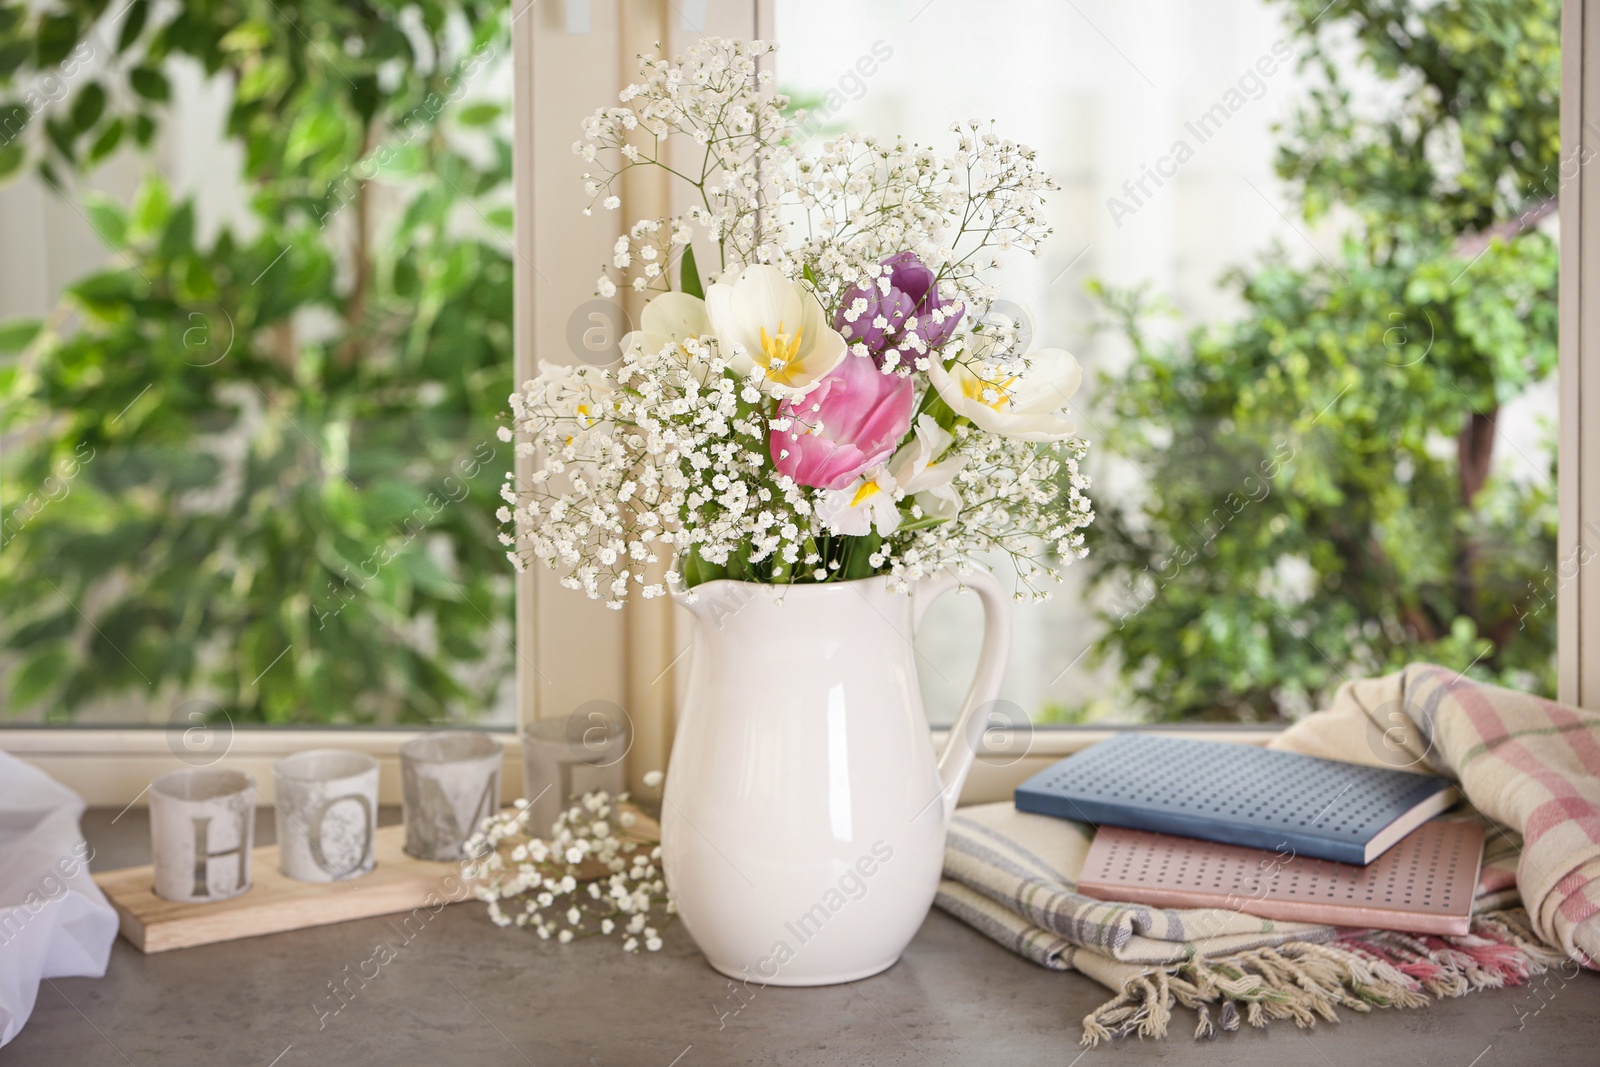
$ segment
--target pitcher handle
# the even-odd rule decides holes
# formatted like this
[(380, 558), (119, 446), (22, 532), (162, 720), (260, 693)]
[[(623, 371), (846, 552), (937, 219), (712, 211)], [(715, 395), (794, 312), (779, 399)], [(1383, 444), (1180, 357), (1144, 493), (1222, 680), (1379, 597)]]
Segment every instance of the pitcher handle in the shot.
[(959, 587), (971, 588), (978, 593), (985, 615), (984, 637), (976, 673), (937, 764), (943, 803), (942, 819), (947, 826), (957, 804), (963, 784), (981, 747), (989, 716), (979, 714), (979, 709), (992, 704), (998, 697), (1009, 654), (1011, 634), (1010, 601), (997, 580), (987, 570), (975, 569), (967, 575), (956, 575), (948, 572), (923, 580), (913, 590), (913, 627), (917, 628), (931, 603), (944, 593)]

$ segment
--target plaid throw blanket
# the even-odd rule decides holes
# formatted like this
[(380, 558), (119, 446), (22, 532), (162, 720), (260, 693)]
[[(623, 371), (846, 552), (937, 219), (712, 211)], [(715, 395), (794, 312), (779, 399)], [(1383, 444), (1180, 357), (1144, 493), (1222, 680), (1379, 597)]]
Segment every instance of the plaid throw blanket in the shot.
[(1481, 818), (1489, 827), (1470, 936), (1441, 937), (1271, 921), (1224, 909), (1175, 910), (1099, 901), (1076, 894), (1076, 880), (1094, 833), (1092, 826), (1017, 811), (1009, 802), (960, 810), (949, 835), (938, 905), (1012, 950), (1054, 970), (1077, 970), (1116, 994), (1084, 1019), (1084, 1044), (1129, 1034), (1164, 1037), (1176, 1004), (1198, 1012), (1197, 1037), (1284, 1018), (1303, 1026), (1337, 1018), (1337, 1008), (1420, 1007), (1432, 996), (1456, 996), (1481, 988), (1514, 984), (1569, 959), (1595, 969), (1600, 958), (1600, 715), (1507, 690), (1475, 684), (1443, 668), (1416, 664), (1395, 675), (1343, 685), (1330, 708), (1291, 726), (1271, 747), (1357, 762), (1377, 763), (1446, 775), (1459, 781), (1468, 803), (1458, 817)]

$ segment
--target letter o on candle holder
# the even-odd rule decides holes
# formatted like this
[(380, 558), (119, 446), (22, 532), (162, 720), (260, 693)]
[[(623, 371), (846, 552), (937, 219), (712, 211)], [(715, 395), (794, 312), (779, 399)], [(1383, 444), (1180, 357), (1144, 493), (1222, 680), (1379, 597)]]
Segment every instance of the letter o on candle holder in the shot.
[(428, 733), (403, 744), (400, 750), (406, 835), (405, 851), (416, 858), (433, 861), (456, 861), (466, 858), (463, 846), (483, 819), (499, 811), (503, 745), (483, 733), (466, 731)]
[(370, 872), (375, 864), (374, 847), (378, 799), (379, 771), (377, 761), (369, 755), (341, 750), (323, 749), (296, 753), (273, 764), (276, 799), (276, 822), (280, 872), (298, 881), (326, 882), (350, 879)]
[(205, 768), (175, 771), (158, 777), (151, 783), (149, 805), (155, 893), (162, 898), (180, 902), (220, 901), (245, 893), (251, 886), (250, 858), (253, 841), (256, 782), (249, 774), (228, 770)]

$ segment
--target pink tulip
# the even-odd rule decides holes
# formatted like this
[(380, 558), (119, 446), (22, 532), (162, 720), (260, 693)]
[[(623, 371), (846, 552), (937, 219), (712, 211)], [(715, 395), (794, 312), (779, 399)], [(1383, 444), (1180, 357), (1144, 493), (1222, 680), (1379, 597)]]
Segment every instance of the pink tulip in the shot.
[(910, 377), (883, 374), (870, 356), (849, 354), (804, 397), (782, 403), (778, 416), (790, 421), (785, 429), (772, 431), (770, 449), (777, 469), (800, 484), (823, 489), (843, 489), (867, 469), (885, 460), (909, 429), (915, 391)]

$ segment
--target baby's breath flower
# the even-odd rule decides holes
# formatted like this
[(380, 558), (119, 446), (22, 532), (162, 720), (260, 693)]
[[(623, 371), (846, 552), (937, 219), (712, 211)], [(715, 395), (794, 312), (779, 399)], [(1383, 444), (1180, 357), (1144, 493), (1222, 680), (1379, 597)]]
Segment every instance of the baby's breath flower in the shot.
[[(546, 365), (512, 397), (509, 433), (516, 455), (534, 458), (531, 476), (504, 485), (500, 536), (517, 571), (539, 562), (558, 572), (562, 584), (618, 608), (631, 594), (648, 599), (691, 588), (690, 567), (706, 575), (735, 564), (764, 582), (828, 582), (859, 575), (861, 562), (900, 591), (937, 572), (969, 573), (975, 558), (1004, 553), (1016, 567), (1019, 600), (1044, 599), (1066, 565), (1086, 553), (1082, 532), (1095, 518), (1078, 465), (1088, 446), (1082, 439), (1033, 443), (975, 429), (966, 415), (945, 418), (940, 468), (960, 472), (931, 493), (897, 488), (875, 502), (896, 519), (845, 568), (817, 546), (847, 540), (836, 502), (776, 471), (773, 436), (792, 429), (777, 403), (798, 393), (752, 364), (751, 353), (698, 327), (664, 338), (641, 329), (613, 369)], [(666, 166), (666, 144), (691, 140), (704, 164), (691, 183), (693, 207), (678, 215), (637, 220), (617, 237), (595, 291), (611, 299), (622, 285), (657, 295), (672, 289), (688, 246), (716, 252), (703, 281), (736, 277), (743, 267), (768, 263), (804, 285), (834, 325), (888, 329), (889, 319), (861, 293), (891, 291), (889, 258), (909, 254), (933, 271), (938, 301), (900, 323), (897, 346), (874, 354), (859, 340), (850, 349), (917, 383), (917, 411), (930, 411), (927, 373), (982, 364), (988, 384), (974, 402), (1001, 408), (1030, 373), (1029, 328), (1006, 310), (986, 273), (1007, 249), (1037, 255), (1049, 233), (1042, 198), (1055, 187), (1031, 148), (1000, 136), (989, 123), (957, 122), (949, 154), (900, 140), (848, 134), (809, 148), (803, 121), (763, 86), (771, 79), (756, 62), (772, 45), (706, 37), (675, 58), (645, 56), (636, 82), (582, 123), (583, 186), (590, 205), (616, 209), (621, 176), (636, 166)], [(549, 854), (574, 864), (584, 857), (580, 840), (552, 839)], [(694, 302), (679, 290), (673, 318)]]
[[(533, 930), (543, 940), (553, 937), (564, 945), (584, 936), (608, 936), (618, 931), (617, 916), (629, 916), (627, 933), (637, 952), (641, 941), (649, 951), (659, 951), (660, 936), (644, 917), (653, 910), (675, 915), (659, 866), (659, 846), (630, 832), (639, 822), (634, 812), (620, 807), (628, 798), (599, 792), (584, 795), (558, 817), (545, 839), (529, 836), (527, 803), (519, 801), (510, 813), (485, 819), (479, 835), (491, 851), (470, 865), (474, 896), (487, 903), (491, 920), (500, 926), (516, 925)], [(578, 875), (594, 861), (610, 873), (603, 878), (580, 883)], [(504, 909), (512, 903), (514, 916)]]

